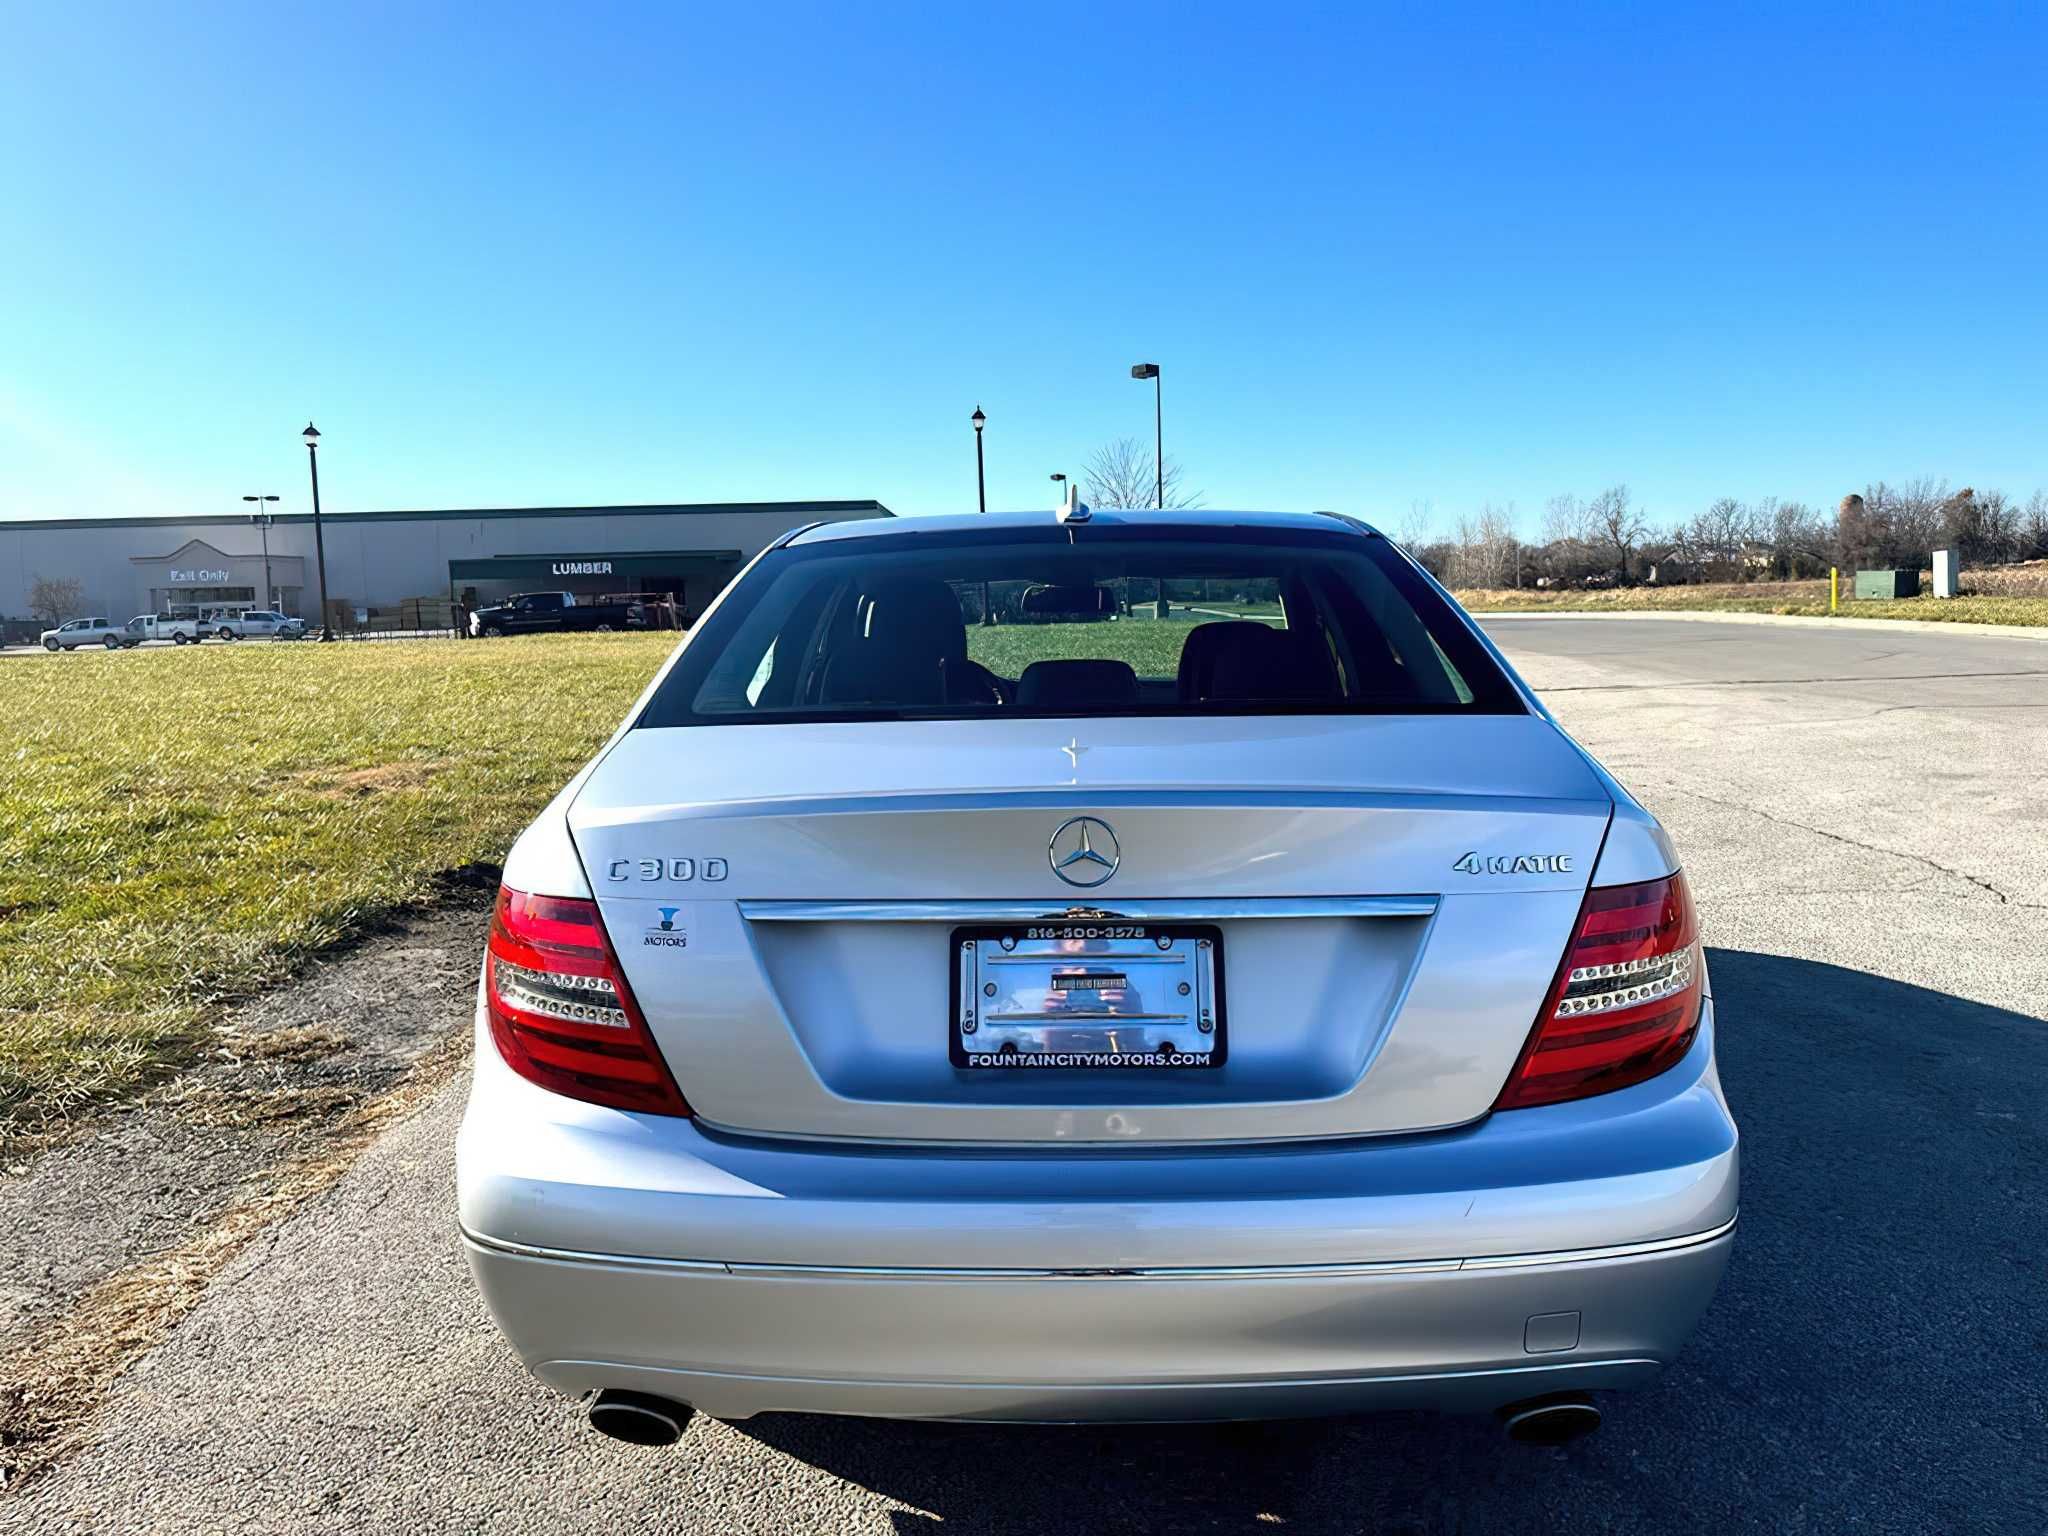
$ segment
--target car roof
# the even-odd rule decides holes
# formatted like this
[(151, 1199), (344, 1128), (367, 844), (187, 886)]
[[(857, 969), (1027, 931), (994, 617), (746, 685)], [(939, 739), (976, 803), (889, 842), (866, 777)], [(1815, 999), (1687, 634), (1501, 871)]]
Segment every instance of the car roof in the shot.
[(1149, 531), (1168, 527), (1198, 537), (1204, 532), (1227, 528), (1268, 528), (1277, 530), (1376, 533), (1370, 525), (1347, 515), (1329, 511), (1298, 512), (1208, 509), (1089, 509), (1085, 522), (1063, 524), (1054, 510), (992, 512), (985, 514), (908, 515), (886, 520), (868, 519), (821, 523), (797, 530), (784, 541), (787, 546), (803, 546), (855, 540), (928, 540), (950, 534), (987, 535), (1008, 532), (1029, 533), (1061, 527), (1112, 529), (1143, 524)]

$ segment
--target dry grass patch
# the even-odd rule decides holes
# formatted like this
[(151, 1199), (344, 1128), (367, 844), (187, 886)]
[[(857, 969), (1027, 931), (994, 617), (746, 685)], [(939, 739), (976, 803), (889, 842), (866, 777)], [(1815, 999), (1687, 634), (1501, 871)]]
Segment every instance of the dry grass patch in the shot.
[(375, 794), (424, 790), (439, 764), (405, 762), (372, 766), (336, 775), (319, 770), (302, 776), (307, 788), (323, 798), (345, 800)]
[[(1825, 580), (1579, 590), (1499, 589), (1458, 590), (1454, 595), (1471, 612), (1608, 612), (1663, 611), (1737, 612), (1813, 617), (1829, 616), (1828, 585)], [(1846, 575), (1838, 616), (1949, 623), (2048, 626), (2048, 595), (2028, 595), (2024, 592), (1995, 595), (1967, 595), (1953, 599), (1853, 600), (1848, 594), (1850, 583)]]
[(221, 1043), (223, 1052), (237, 1061), (300, 1061), (324, 1059), (352, 1043), (345, 1033), (330, 1026), (309, 1024), (282, 1028), (251, 1035), (224, 1037)]
[(2035, 560), (2004, 566), (1965, 570), (1960, 577), (1960, 585), (1966, 595), (2000, 597), (2030, 596), (2048, 598), (2048, 560)]

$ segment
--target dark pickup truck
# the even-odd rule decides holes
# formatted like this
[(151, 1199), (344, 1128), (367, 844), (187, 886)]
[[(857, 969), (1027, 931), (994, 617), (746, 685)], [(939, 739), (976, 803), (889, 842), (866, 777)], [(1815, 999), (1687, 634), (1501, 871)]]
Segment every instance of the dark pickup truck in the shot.
[(649, 623), (644, 605), (636, 602), (583, 602), (566, 590), (518, 594), (502, 605), (480, 608), (471, 613), (469, 623), (471, 635), (488, 637), (544, 631), (607, 631), (645, 628)]

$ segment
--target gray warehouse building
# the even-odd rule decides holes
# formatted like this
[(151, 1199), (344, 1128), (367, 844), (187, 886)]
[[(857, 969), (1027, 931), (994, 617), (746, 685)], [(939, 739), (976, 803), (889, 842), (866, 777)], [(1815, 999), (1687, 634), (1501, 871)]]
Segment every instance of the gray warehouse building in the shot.
[[(329, 600), (336, 605), (379, 609), (422, 598), (488, 603), (524, 590), (674, 594), (685, 613), (700, 613), (743, 563), (782, 534), (811, 523), (893, 515), (876, 500), (843, 501), (340, 512), (322, 515)], [(108, 518), (0, 521), (0, 619), (27, 619), (31, 589), (39, 579), (77, 581), (81, 593), (78, 614), (113, 617), (227, 608), (273, 608), (317, 623), (319, 602), (314, 529), (310, 512), (277, 514), (266, 527), (243, 515), (178, 518)]]

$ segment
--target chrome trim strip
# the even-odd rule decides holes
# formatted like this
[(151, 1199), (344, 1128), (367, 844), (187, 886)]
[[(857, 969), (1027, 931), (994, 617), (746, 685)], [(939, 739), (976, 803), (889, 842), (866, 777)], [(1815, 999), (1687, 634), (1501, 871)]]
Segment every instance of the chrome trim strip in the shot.
[(711, 800), (643, 801), (628, 805), (578, 806), (579, 828), (620, 828), (665, 823), (684, 816), (697, 820), (974, 810), (1044, 810), (1068, 815), (1084, 804), (1091, 812), (1118, 809), (1226, 809), (1271, 808), (1293, 811), (1324, 808), (1405, 813), (1440, 811), (1468, 815), (1492, 813), (1607, 818), (1613, 802), (1603, 791), (1598, 799), (1516, 795), (1503, 793), (1457, 794), (1422, 791), (1374, 791), (1218, 785), (1195, 789), (1156, 790), (1089, 787), (1085, 801), (1074, 786), (1044, 789), (891, 790), (834, 795), (782, 795)]
[(1277, 1278), (1455, 1272), (1461, 1265), (1453, 1261), (1393, 1261), (1353, 1264), (1187, 1268), (1115, 1267), (975, 1269), (898, 1268), (735, 1262), (726, 1267), (732, 1275), (814, 1275), (850, 1278), (1004, 1280), (1114, 1279), (1138, 1281)]
[(782, 1275), (881, 1279), (1036, 1280), (1087, 1279), (1178, 1280), (1315, 1278), (1485, 1271), (1605, 1261), (1704, 1246), (1731, 1235), (1738, 1221), (1734, 1219), (1703, 1232), (1630, 1244), (1585, 1249), (1454, 1259), (1259, 1266), (1084, 1268), (959, 1268), (820, 1265), (717, 1261), (612, 1255), (550, 1248), (486, 1237), (461, 1227), (464, 1242), (513, 1256), (623, 1268), (721, 1273), (737, 1277)]
[(1699, 1233), (1635, 1244), (1521, 1255), (1476, 1257), (1463, 1260), (1460, 1268), (1471, 1270), (1517, 1268), (1612, 1259), (1708, 1244), (1733, 1232), (1738, 1218), (1731, 1218), (1721, 1226)]
[(1440, 898), (1430, 895), (1395, 896), (1277, 897), (1154, 900), (1114, 898), (1104, 904), (989, 900), (877, 901), (754, 900), (739, 901), (740, 914), (749, 922), (938, 922), (955, 923), (1088, 920), (1207, 921), (1306, 918), (1381, 918), (1433, 916)]
[(466, 1245), (512, 1257), (590, 1264), (611, 1268), (670, 1270), (725, 1274), (730, 1272), (727, 1265), (718, 1261), (605, 1254), (576, 1250), (561, 1249), (491, 1237), (474, 1232), (465, 1225), (458, 1225), (461, 1238)]

